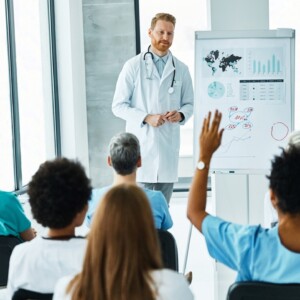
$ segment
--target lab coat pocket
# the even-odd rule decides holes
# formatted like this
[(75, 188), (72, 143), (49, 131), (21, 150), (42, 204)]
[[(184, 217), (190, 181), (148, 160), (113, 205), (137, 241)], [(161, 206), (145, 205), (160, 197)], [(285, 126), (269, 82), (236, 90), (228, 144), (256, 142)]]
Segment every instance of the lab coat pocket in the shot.
[(180, 81), (175, 81), (173, 86), (174, 88), (174, 89), (173, 93), (170, 93), (169, 96), (169, 111), (175, 110), (179, 110), (181, 106), (181, 94), (182, 82)]
[(179, 154), (180, 144), (180, 125), (177, 123), (173, 123), (171, 124), (172, 128), (172, 148), (176, 155)]
[(152, 138), (151, 133), (150, 126), (146, 124), (142, 126), (137, 126), (135, 121), (131, 120), (130, 120), (126, 122), (126, 132), (129, 132), (133, 134), (139, 139), (139, 143), (142, 144), (146, 143), (148, 140)]

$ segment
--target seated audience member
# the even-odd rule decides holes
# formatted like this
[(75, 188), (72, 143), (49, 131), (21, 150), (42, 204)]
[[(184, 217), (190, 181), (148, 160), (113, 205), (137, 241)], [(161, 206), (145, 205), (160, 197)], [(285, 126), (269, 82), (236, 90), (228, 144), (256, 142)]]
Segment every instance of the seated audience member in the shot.
[(29, 201), (33, 216), (42, 226), (48, 227), (48, 231), (47, 235), (42, 237), (38, 236), (32, 241), (20, 244), (14, 248), (10, 261), (7, 291), (10, 300), (17, 289), (24, 289), (42, 293), (53, 293), (55, 285), (58, 279), (66, 275), (75, 274), (81, 270), (86, 246), (86, 238), (75, 237), (75, 228), (83, 223), (87, 211), (88, 203), (91, 193), (91, 189), (90, 182), (86, 175), (84, 170), (80, 163), (63, 158), (59, 158), (52, 161), (48, 161), (42, 164), (32, 178), (28, 188)]
[[(267, 191), (264, 198), (264, 226), (268, 228), (276, 225), (278, 221), (278, 217), (276, 209), (273, 206), (272, 202), (270, 198), (270, 191)], [(288, 150), (291, 146), (295, 146), (300, 152), (300, 131), (295, 131), (290, 134), (290, 135), (288, 139), (288, 143), (286, 149)]]
[[(109, 149), (108, 164), (114, 169), (114, 179), (113, 186), (124, 183), (136, 184), (136, 176), (137, 168), (141, 166), (142, 162), (141, 163), (140, 147), (139, 142), (135, 135), (128, 133), (122, 133), (113, 137), (110, 142)], [(172, 227), (173, 223), (171, 218), (166, 200), (162, 192), (151, 190), (144, 188), (144, 190), (150, 203), (156, 228), (166, 230)], [(87, 225), (90, 226), (92, 219), (94, 213), (102, 197), (112, 186), (107, 186), (102, 188), (93, 189), (91, 201), (89, 201), (89, 208), (86, 219), (87, 219)]]
[(158, 239), (149, 203), (143, 190), (136, 185), (120, 184), (110, 189), (104, 196), (95, 213), (88, 238), (88, 243), (82, 271), (75, 276), (68, 276), (61, 279), (56, 286), (53, 300), (70, 299), (74, 300), (85, 299), (102, 299), (109, 300), (113, 299), (148, 300), (158, 299), (163, 300), (188, 300), (194, 298), (183, 275), (168, 269), (162, 269), (162, 264)]
[(31, 223), (25, 214), (21, 204), (17, 198), (14, 194), (8, 192), (0, 191), (0, 236), (14, 236), (18, 238), (22, 241), (28, 241), (32, 240), (35, 236), (35, 230), (31, 227)]
[(211, 112), (204, 120), (199, 140), (200, 145), (199, 164), (194, 176), (189, 194), (187, 214), (193, 225), (204, 235), (210, 256), (238, 272), (237, 281), (263, 281), (277, 283), (300, 283), (300, 205), (300, 152), (295, 147), (291, 147), (288, 151), (284, 151), (273, 159), (270, 175), (268, 175), (271, 199), (277, 211), (279, 219), (279, 224), (271, 229), (265, 229), (260, 226), (240, 225), (225, 221), (217, 217), (209, 215), (206, 210), (206, 198), (207, 180), (210, 162), (213, 154), (219, 147), (222, 139), (223, 129), (219, 129), (222, 114), (216, 111), (211, 124)]
[(275, 226), (278, 222), (278, 217), (276, 209), (273, 207), (272, 202), (270, 198), (270, 192), (269, 190), (265, 193), (264, 200), (264, 227), (266, 228), (270, 228)]

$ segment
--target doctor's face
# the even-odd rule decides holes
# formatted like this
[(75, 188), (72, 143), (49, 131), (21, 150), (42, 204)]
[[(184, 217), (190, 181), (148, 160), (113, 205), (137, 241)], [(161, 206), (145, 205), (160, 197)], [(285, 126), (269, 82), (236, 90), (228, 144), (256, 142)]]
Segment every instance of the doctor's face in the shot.
[(174, 25), (170, 22), (162, 20), (158, 20), (156, 23), (155, 27), (153, 29), (149, 28), (148, 34), (151, 39), (151, 48), (154, 53), (160, 56), (164, 56), (168, 51), (172, 44), (174, 35)]

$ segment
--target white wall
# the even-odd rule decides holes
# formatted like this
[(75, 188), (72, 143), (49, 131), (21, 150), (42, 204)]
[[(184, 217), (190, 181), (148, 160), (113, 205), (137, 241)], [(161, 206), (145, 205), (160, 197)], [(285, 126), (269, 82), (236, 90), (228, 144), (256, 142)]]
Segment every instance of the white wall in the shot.
[(62, 155), (69, 158), (75, 158), (79, 159), (86, 169), (89, 174), (89, 156), (88, 149), (87, 126), (86, 92), (85, 83), (85, 70), (84, 53), (83, 30), (82, 5), (82, 0), (55, 0), (55, 19), (57, 31), (56, 32), (57, 54), (58, 70), (58, 82), (61, 128), (62, 150)]
[(211, 28), (211, 30), (240, 30), (263, 29), (269, 29), (269, 4), (268, 0), (210, 0)]

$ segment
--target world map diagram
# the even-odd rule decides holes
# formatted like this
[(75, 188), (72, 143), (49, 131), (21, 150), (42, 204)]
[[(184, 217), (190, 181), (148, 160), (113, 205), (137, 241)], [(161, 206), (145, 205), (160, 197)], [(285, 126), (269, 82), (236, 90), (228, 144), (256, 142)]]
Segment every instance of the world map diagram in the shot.
[(213, 77), (217, 71), (221, 69), (221, 72), (225, 72), (231, 69), (234, 73), (240, 73), (238, 66), (238, 62), (243, 58), (234, 54), (229, 54), (224, 51), (216, 50), (211, 50), (203, 59), (211, 70), (212, 74)]

